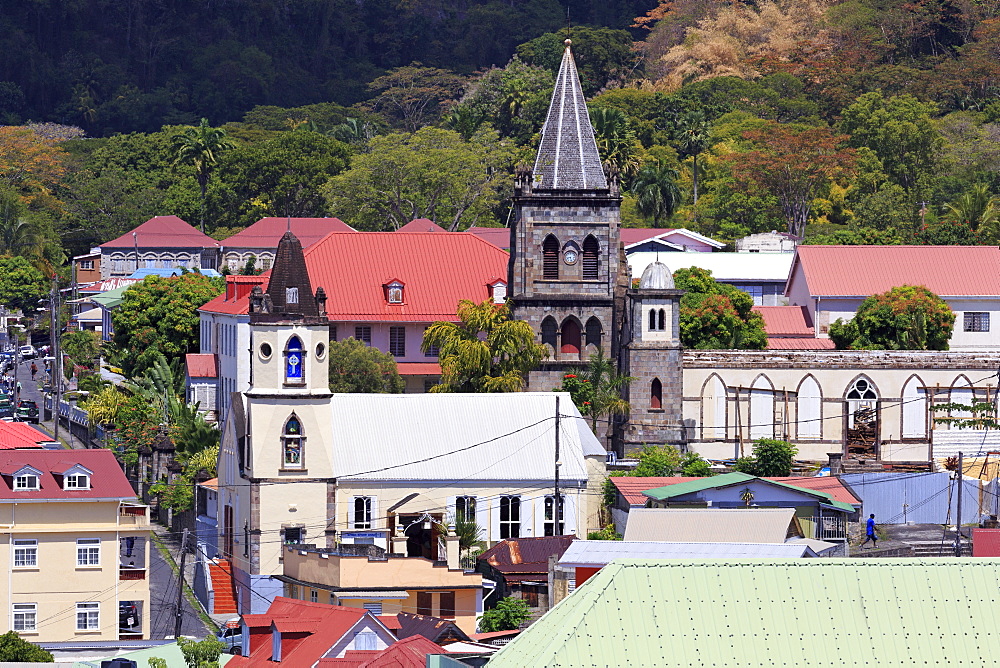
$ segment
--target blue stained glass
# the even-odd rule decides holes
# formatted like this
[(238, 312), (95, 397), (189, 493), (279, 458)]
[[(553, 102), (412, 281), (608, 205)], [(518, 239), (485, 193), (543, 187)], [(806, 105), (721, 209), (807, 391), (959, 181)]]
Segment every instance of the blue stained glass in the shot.
[(302, 345), (299, 337), (292, 337), (289, 341), (287, 350), (286, 363), (286, 379), (303, 379), (303, 364)]

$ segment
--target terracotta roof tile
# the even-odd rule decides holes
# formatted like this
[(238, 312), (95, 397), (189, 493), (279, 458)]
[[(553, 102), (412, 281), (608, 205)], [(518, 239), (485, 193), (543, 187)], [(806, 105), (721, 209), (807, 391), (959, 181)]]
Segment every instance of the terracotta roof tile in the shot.
[(111, 241), (101, 244), (100, 248), (133, 248), (137, 242), (139, 248), (218, 248), (221, 244), (176, 216), (157, 216), (143, 223), (134, 229)]
[[(221, 242), (224, 248), (276, 248), (279, 241), (289, 226), (289, 218), (265, 217)], [(332, 218), (290, 218), (291, 230), (300, 241), (304, 248), (322, 239), (331, 232), (351, 232), (355, 230), (339, 219)]]
[(810, 296), (840, 296), (864, 297), (883, 292), (900, 285), (923, 285), (941, 297), (970, 296), (1000, 296), (1000, 278), (996, 270), (1000, 263), (1000, 248), (991, 246), (813, 246), (798, 246), (786, 294), (790, 294), (797, 270), (801, 266)]

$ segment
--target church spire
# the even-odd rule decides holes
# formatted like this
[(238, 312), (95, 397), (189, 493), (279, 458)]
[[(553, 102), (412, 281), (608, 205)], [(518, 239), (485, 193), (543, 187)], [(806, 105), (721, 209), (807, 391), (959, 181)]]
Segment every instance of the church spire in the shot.
[[(317, 295), (313, 294), (301, 243), (291, 231), (287, 231), (280, 240), (277, 247), (268, 285), (265, 293), (256, 288), (251, 298), (251, 319), (261, 320), (308, 319), (325, 318), (325, 306), (321, 309), (317, 301)], [(325, 303), (325, 291), (320, 297)]]
[(571, 49), (571, 40), (567, 39), (564, 53), (544, 127), (534, 169), (534, 189), (581, 190), (608, 189), (608, 183), (602, 168), (600, 157)]

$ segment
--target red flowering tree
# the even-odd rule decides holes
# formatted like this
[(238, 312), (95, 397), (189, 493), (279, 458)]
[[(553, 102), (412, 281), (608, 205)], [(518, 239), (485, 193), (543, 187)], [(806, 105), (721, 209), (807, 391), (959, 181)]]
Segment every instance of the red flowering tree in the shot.
[(847, 322), (839, 319), (830, 326), (830, 335), (838, 349), (897, 350), (947, 350), (956, 317), (946, 302), (924, 286), (913, 286), (905, 285), (895, 287), (885, 293), (873, 295), (863, 301), (853, 319)]
[(675, 286), (686, 291), (681, 299), (680, 308), (680, 335), (682, 344), (687, 348), (702, 349), (763, 349), (767, 347), (767, 338), (763, 328), (763, 320), (759, 313), (753, 311), (753, 299), (749, 294), (730, 285), (716, 282), (709, 271), (693, 267), (674, 271)]
[(591, 356), (587, 367), (579, 374), (565, 374), (561, 387), (554, 390), (568, 392), (581, 414), (590, 418), (592, 429), (596, 435), (600, 418), (628, 414), (630, 410), (629, 403), (622, 398), (623, 388), (634, 379), (619, 373), (610, 360), (600, 350)]

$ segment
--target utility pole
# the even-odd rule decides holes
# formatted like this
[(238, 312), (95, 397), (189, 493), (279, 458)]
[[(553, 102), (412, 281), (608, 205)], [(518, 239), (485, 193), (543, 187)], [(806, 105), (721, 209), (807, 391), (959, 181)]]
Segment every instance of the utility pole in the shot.
[(963, 472), (963, 454), (960, 450), (958, 454), (957, 485), (958, 496), (957, 500), (956, 529), (955, 546), (955, 556), (958, 557), (962, 556), (961, 532), (962, 512)]
[(553, 512), (553, 535), (561, 535), (562, 531), (560, 527), (561, 511), (560, 493), (559, 489), (560, 481), (560, 433), (561, 429), (560, 408), (560, 398), (557, 394), (556, 399), (555, 432), (555, 462)]
[(182, 605), (183, 599), (184, 577), (184, 572), (187, 550), (186, 548), (188, 540), (188, 529), (185, 528), (182, 535), (181, 544), (181, 556), (178, 575), (178, 589), (176, 601), (176, 607), (174, 631), (174, 640), (181, 638), (183, 611)]
[(51, 311), (50, 336), (50, 350), (53, 356), (52, 365), (52, 380), (55, 390), (54, 413), (54, 440), (59, 441), (61, 397), (61, 371), (59, 343), (60, 333), (59, 302), (59, 290), (57, 277), (53, 274), (52, 283), (52, 289), (50, 301)]

